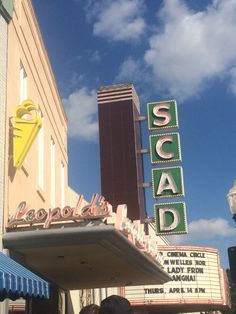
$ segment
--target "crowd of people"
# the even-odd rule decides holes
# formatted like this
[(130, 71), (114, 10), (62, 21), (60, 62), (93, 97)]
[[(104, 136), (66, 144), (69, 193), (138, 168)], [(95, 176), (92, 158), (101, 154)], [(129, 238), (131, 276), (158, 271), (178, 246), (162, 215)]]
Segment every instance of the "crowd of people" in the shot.
[(102, 301), (100, 306), (99, 306), (95, 304), (88, 305), (82, 308), (79, 314), (132, 314), (134, 313), (129, 301), (125, 298), (117, 295), (111, 295)]

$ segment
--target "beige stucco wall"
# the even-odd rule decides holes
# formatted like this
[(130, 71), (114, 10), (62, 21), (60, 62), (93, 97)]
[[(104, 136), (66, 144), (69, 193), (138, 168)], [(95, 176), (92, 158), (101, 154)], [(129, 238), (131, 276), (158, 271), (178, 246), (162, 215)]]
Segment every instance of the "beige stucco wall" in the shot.
[(3, 227), (4, 197), (4, 176), (5, 154), (5, 122), (6, 100), (6, 86), (7, 86), (6, 82), (7, 78), (6, 74), (7, 64), (7, 23), (0, 13), (0, 36), (1, 40), (0, 51), (0, 252), (2, 249), (2, 242), (1, 235), (3, 231)]
[[(52, 138), (55, 144), (56, 182), (56, 206), (62, 206), (61, 191), (61, 163), (64, 163), (65, 175), (65, 191), (67, 186), (67, 169), (68, 165), (67, 148), (67, 121), (49, 61), (42, 39), (30, 0), (19, 0), (15, 2), (13, 18), (9, 25), (8, 48), (8, 67), (7, 98), (7, 119), (6, 158), (5, 205), (5, 223), (6, 225), (9, 213), (13, 214), (18, 204), (22, 201), (26, 201), (30, 208), (43, 208), (47, 209), (52, 206), (50, 196), (51, 190), (50, 171), (50, 143)], [(39, 161), (38, 144), (39, 135), (37, 136), (32, 145), (21, 168), (17, 170), (13, 167), (12, 160), (12, 151), (11, 147), (12, 143), (11, 128), (10, 122), (12, 118), (14, 108), (20, 104), (20, 66), (21, 62), (27, 74), (27, 98), (39, 105), (43, 115), (44, 139), (44, 186), (43, 190), (39, 187), (38, 180), (38, 165)]]
[[(3, 216), (4, 210), (4, 176), (5, 154), (5, 129), (6, 107), (6, 97), (7, 75), (7, 22), (0, 13), (0, 252), (3, 249), (2, 244), (3, 220), (4, 214)], [(0, 302), (0, 313), (4, 314), (8, 312), (7, 307), (8, 309), (8, 302), (6, 299), (4, 302)]]

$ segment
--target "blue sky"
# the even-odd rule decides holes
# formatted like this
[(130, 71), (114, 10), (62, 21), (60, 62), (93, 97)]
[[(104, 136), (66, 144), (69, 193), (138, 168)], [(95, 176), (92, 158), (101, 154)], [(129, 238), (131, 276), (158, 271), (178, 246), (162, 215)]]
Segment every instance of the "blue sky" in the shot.
[[(146, 102), (176, 99), (178, 105), (179, 131), (181, 140), (185, 189), (185, 198), (189, 231), (188, 235), (170, 237), (174, 243), (216, 247), (220, 249), (222, 266), (228, 266), (227, 247), (236, 245), (236, 229), (231, 217), (226, 199), (226, 195), (236, 176), (236, 43), (235, 39), (236, 27), (236, 4), (234, 0), (199, 1), (169, 0), (164, 1), (148, 0), (103, 0), (99, 1), (67, 0), (48, 1), (44, 0), (32, 0), (44, 40), (69, 121), (68, 143), (69, 163), (69, 185), (89, 200), (93, 192), (100, 192), (99, 152), (96, 89), (101, 86), (129, 82), (133, 83), (140, 98), (142, 114), (146, 116)], [(145, 182), (151, 182), (151, 168), (149, 156), (144, 156)], [(150, 188), (146, 193), (148, 215), (153, 216), (153, 201)], [(148, 131), (147, 122), (142, 122), (143, 148), (148, 147)]]

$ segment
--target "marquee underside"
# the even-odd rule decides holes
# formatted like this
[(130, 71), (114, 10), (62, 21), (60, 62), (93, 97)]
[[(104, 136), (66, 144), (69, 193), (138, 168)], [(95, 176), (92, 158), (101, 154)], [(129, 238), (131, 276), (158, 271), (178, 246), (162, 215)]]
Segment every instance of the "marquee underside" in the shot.
[(5, 247), (16, 257), (18, 256), (26, 266), (40, 274), (63, 289), (68, 290), (87, 288), (112, 287), (133, 285), (150, 284), (162, 284), (170, 280), (170, 276), (151, 258), (146, 255), (129, 241), (124, 235), (112, 226), (102, 225), (102, 226), (61, 228), (57, 229), (10, 232), (3, 236), (3, 242)]

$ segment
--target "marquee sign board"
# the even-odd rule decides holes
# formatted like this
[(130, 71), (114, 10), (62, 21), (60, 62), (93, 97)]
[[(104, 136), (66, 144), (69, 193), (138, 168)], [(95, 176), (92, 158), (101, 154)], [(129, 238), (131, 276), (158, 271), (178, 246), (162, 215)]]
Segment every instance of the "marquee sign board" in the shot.
[(223, 304), (224, 302), (223, 279), (220, 274), (218, 250), (204, 247), (188, 247), (182, 246), (177, 247), (171, 246), (169, 247), (161, 247), (160, 250), (164, 259), (164, 269), (172, 277), (172, 281), (167, 282), (163, 285), (151, 285), (131, 287), (125, 287), (125, 296), (131, 301), (132, 305), (149, 305), (151, 306), (157, 304), (180, 304), (199, 304), (203, 303), (208, 304)]
[(151, 135), (149, 139), (150, 143), (151, 163), (156, 164), (158, 164), (170, 162), (180, 162), (181, 160), (181, 156), (180, 143), (179, 134), (177, 133), (167, 133), (165, 134), (155, 135)]
[(186, 214), (185, 204), (182, 202), (175, 202), (177, 203), (171, 202), (173, 203), (167, 203), (155, 204), (154, 207), (154, 212), (156, 229), (156, 233), (159, 235), (168, 235), (171, 230), (172, 235), (173, 234), (186, 233), (187, 231)]
[[(150, 148), (150, 155), (151, 163), (156, 165), (160, 164), (164, 165), (170, 163), (176, 163), (181, 162), (181, 155), (179, 133), (159, 133), (159, 132), (168, 131), (172, 129), (178, 129), (177, 105), (175, 100), (170, 100), (168, 101), (156, 102), (148, 103), (147, 105), (149, 130), (158, 132), (158, 134), (152, 135), (149, 136)], [(152, 182), (153, 198), (156, 199), (184, 197), (184, 190), (182, 168), (179, 167), (152, 168)], [(178, 203), (173, 203), (171, 208), (171, 202), (167, 209), (157, 204), (154, 205), (154, 211), (156, 223), (156, 233), (159, 234), (168, 234), (185, 233), (187, 232), (186, 221), (186, 215), (185, 206), (183, 203), (176, 205)]]
[(149, 103), (147, 104), (148, 116), (148, 126), (150, 131), (169, 129), (178, 129), (178, 123), (177, 108), (176, 101), (174, 100), (168, 100), (170, 101), (155, 102)]

